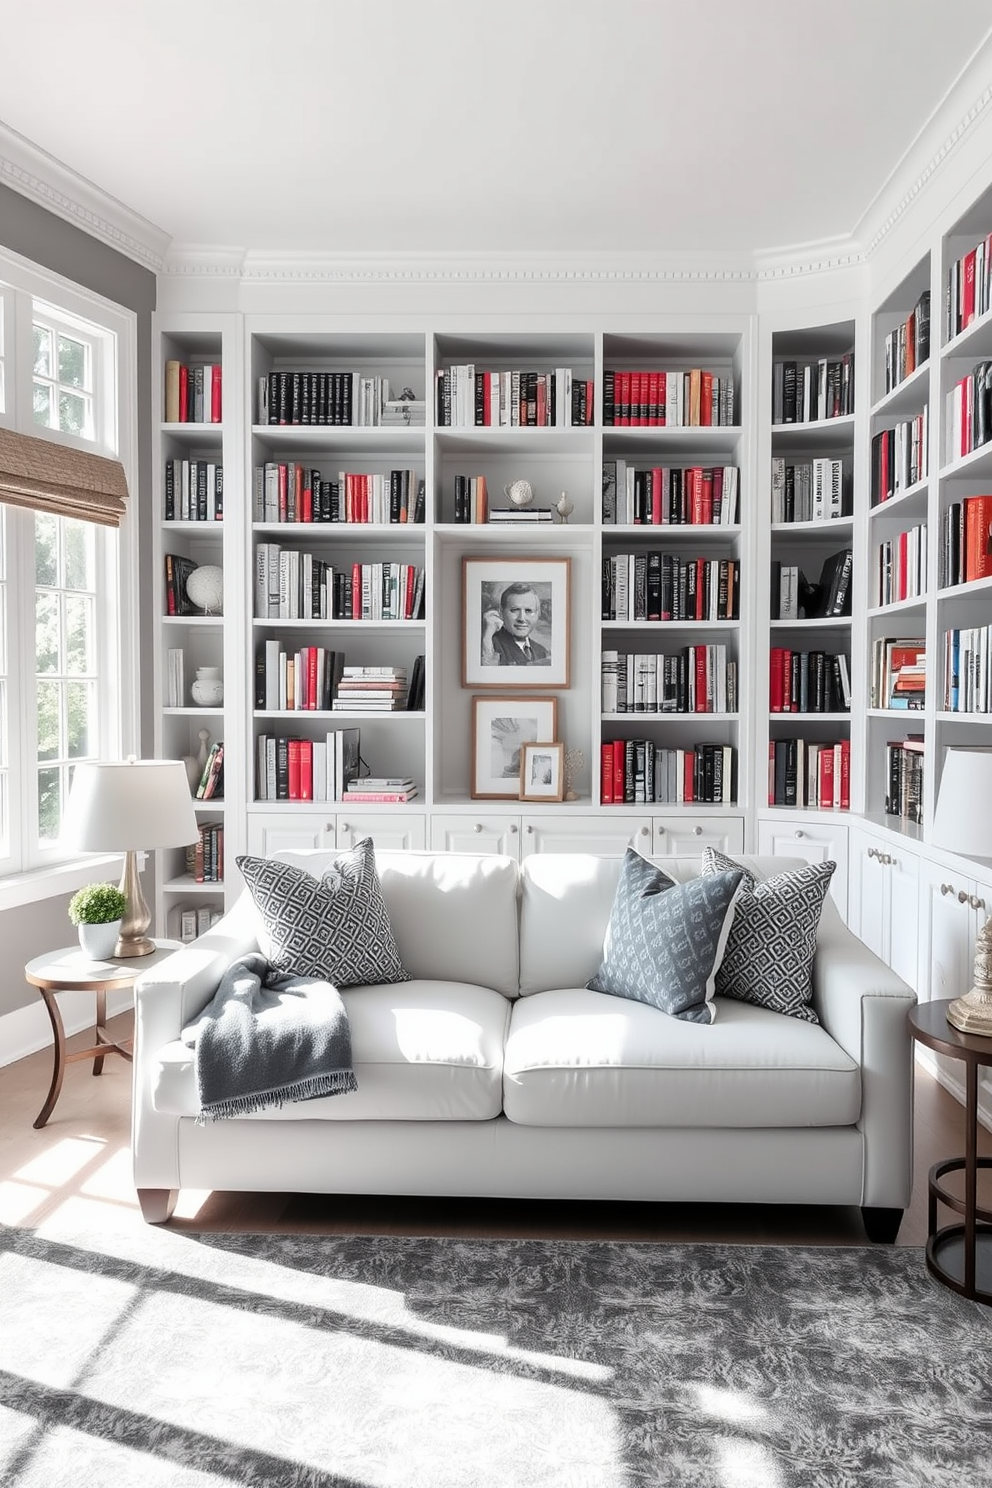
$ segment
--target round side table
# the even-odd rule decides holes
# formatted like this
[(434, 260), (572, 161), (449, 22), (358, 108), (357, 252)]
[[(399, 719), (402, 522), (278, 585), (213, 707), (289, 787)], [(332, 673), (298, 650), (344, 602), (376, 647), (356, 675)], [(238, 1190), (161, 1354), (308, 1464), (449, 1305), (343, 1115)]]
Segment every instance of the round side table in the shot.
[[(78, 945), (34, 958), (25, 967), (25, 980), (40, 991), (51, 1022), (54, 1038), (54, 1065), (50, 1087), (41, 1110), (32, 1125), (37, 1129), (46, 1124), (59, 1097), (66, 1065), (84, 1059), (93, 1059), (93, 1075), (102, 1074), (104, 1058), (109, 1053), (116, 1053), (130, 1061), (132, 1040), (114, 1041), (106, 1031), (106, 995), (109, 990), (130, 990), (140, 975), (180, 947), (178, 941), (156, 940), (156, 951), (144, 957), (95, 961), (84, 953)], [(64, 1027), (55, 993), (78, 991), (96, 993), (95, 1045), (67, 1053)]]
[[(912, 1035), (917, 1041), (939, 1053), (964, 1063), (966, 1084), (965, 1156), (938, 1161), (930, 1168), (928, 1194), (928, 1235), (925, 1260), (931, 1273), (950, 1288), (969, 1299), (992, 1306), (992, 1212), (977, 1205), (977, 1170), (992, 1168), (992, 1157), (979, 1157), (977, 1151), (978, 1106), (978, 1079), (981, 1068), (992, 1068), (992, 1038), (960, 1032), (945, 1018), (951, 998), (917, 1005), (908, 1015)], [(946, 1174), (963, 1170), (965, 1177), (963, 1198), (952, 1193), (941, 1183)], [(962, 1223), (937, 1227), (938, 1202), (964, 1218)]]

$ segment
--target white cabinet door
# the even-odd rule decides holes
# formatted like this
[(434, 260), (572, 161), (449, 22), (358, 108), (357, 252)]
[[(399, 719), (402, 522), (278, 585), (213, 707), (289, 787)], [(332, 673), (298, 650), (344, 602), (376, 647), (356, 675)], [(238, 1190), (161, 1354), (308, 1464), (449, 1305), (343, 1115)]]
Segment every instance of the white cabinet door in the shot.
[(359, 809), (339, 812), (336, 824), (336, 847), (346, 850), (365, 837), (371, 837), (376, 847), (385, 850), (401, 850), (422, 849), (426, 848), (426, 823), (423, 813), (396, 812), (389, 814), (363, 812)]
[(731, 855), (743, 852), (743, 819), (739, 817), (701, 817), (671, 815), (666, 817), (655, 817), (653, 821), (653, 857), (675, 856), (696, 857), (707, 846)]
[(250, 814), (248, 821), (248, 852), (259, 857), (271, 857), (281, 849), (335, 848), (336, 844), (335, 818), (322, 814), (289, 812), (282, 814)]
[(774, 819), (760, 821), (758, 827), (758, 854), (803, 858), (810, 863), (835, 862), (836, 868), (831, 879), (830, 892), (842, 916), (848, 919), (848, 827), (846, 823), (827, 819), (802, 818), (790, 822)]
[(915, 990), (919, 977), (919, 877), (920, 863), (916, 854), (898, 850), (883, 852), (882, 868), (887, 877), (888, 965)]
[(430, 826), (432, 850), (503, 855), (519, 859), (520, 832), (518, 819), (505, 816), (474, 814), (433, 814)]
[(583, 852), (622, 855), (628, 846), (634, 846), (647, 857), (652, 854), (652, 831), (650, 822), (642, 817), (583, 817), (563, 814), (559, 816), (525, 816), (521, 824), (521, 858), (540, 852)]
[(888, 950), (886, 884), (879, 840), (857, 830), (852, 834), (849, 861), (849, 909), (848, 922), (851, 929), (878, 955), (887, 962)]
[(986, 888), (941, 865), (926, 862), (921, 865), (919, 900), (920, 937), (919, 980), (918, 992), (921, 1000), (938, 1000), (962, 996), (973, 985), (975, 944), (977, 936), (987, 917), (992, 898)]

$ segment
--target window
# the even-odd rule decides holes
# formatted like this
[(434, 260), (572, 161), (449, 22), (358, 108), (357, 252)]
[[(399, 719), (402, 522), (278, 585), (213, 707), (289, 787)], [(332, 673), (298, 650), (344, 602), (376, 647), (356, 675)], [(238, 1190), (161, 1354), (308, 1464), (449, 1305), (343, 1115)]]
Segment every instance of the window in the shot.
[[(137, 558), (133, 519), (124, 518), (120, 529), (0, 502), (0, 905), (18, 901), (7, 892), (25, 872), (32, 875), (32, 896), (39, 895), (37, 875), (74, 857), (59, 846), (60, 827), (75, 764), (81, 760), (119, 757), (136, 747), (135, 689), (132, 684), (133, 576)], [(126, 471), (133, 461), (133, 380), (135, 331), (133, 315), (0, 252), (0, 423), (22, 434), (121, 459)]]

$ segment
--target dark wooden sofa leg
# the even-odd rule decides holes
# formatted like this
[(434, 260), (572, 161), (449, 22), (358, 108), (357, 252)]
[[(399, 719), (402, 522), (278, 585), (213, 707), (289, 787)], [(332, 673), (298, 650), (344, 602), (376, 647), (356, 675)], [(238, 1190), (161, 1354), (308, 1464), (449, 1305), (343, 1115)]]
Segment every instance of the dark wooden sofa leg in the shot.
[(138, 1197), (143, 1218), (149, 1224), (160, 1224), (166, 1222), (171, 1216), (177, 1203), (179, 1191), (166, 1189), (137, 1189)]
[(866, 1206), (861, 1209), (864, 1226), (868, 1237), (872, 1242), (880, 1244), (894, 1244), (905, 1212), (900, 1208), (870, 1207)]

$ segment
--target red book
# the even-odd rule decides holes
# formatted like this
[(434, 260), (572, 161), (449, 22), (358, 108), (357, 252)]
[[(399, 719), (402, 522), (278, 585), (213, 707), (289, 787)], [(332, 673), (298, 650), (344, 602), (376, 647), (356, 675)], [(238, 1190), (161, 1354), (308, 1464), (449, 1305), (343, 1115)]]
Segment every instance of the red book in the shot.
[(356, 561), (352, 567), (352, 619), (362, 619), (362, 565)]
[(840, 741), (841, 768), (838, 795), (840, 808), (849, 810), (850, 804), (850, 742), (847, 738)]
[(657, 421), (660, 426), (665, 426), (666, 422), (667, 404), (667, 374), (663, 371), (657, 374), (658, 380), (658, 419)]
[(210, 406), (210, 421), (219, 424), (222, 420), (221, 365), (216, 364), (211, 367)]
[(623, 803), (625, 790), (625, 741), (616, 739), (613, 743), (613, 799), (615, 803)]
[(642, 376), (640, 372), (634, 371), (629, 374), (629, 410), (628, 421), (631, 426), (638, 426), (642, 424)]
[(279, 519), (282, 523), (288, 520), (288, 467), (284, 464), (280, 464), (278, 468), (278, 505)]
[(305, 704), (308, 709), (316, 710), (318, 706), (318, 688), (317, 684), (318, 656), (317, 647), (311, 646), (306, 648), (306, 677), (307, 681), (306, 685)]
[(179, 366), (179, 422), (189, 422), (188, 402), (189, 394), (189, 370), (185, 363)]
[(713, 374), (702, 370), (700, 377), (700, 416), (699, 421), (702, 426), (710, 426), (712, 421)]
[(775, 798), (775, 769), (776, 745), (774, 740), (770, 740), (768, 747), (768, 805), (773, 807), (776, 803)]
[(702, 469), (698, 467), (691, 467), (686, 471), (685, 478), (689, 481), (690, 503), (690, 520), (692, 524), (702, 524), (704, 520)]
[(313, 767), (312, 744), (311, 740), (300, 740), (299, 745), (299, 787), (301, 800), (313, 800)]
[(662, 469), (656, 466), (650, 470), (651, 488), (651, 511), (650, 520), (653, 525), (659, 525), (665, 520), (662, 505)]
[(547, 393), (547, 386), (545, 376), (540, 376), (537, 381), (536, 414), (536, 422), (539, 427), (544, 427), (548, 424)]
[(834, 759), (832, 747), (825, 746), (820, 749), (818, 757), (818, 797), (820, 808), (832, 808), (834, 804)]
[(977, 249), (973, 249), (965, 254), (961, 262), (961, 319), (960, 330), (965, 329), (975, 317), (975, 282)]
[(685, 749), (684, 754), (683, 798), (686, 803), (694, 801), (694, 783), (695, 749)]
[(614, 800), (613, 761), (613, 742), (603, 742), (601, 746), (601, 804), (612, 804)]
[(707, 699), (707, 659), (706, 655), (707, 649), (705, 645), (699, 645), (693, 648), (695, 664), (695, 712), (702, 712), (711, 711)]
[(406, 566), (406, 583), (402, 611), (402, 618), (407, 619), (413, 618), (413, 604), (415, 589), (415, 567), (412, 563)]
[(301, 740), (291, 738), (288, 742), (288, 791), (290, 800), (297, 800), (301, 799), (300, 791), (301, 787)]
[(616, 372), (615, 377), (615, 410), (614, 421), (616, 425), (625, 426), (630, 425), (630, 388), (631, 374), (627, 372)]
[(771, 712), (783, 712), (783, 655), (787, 654), (782, 647), (772, 647), (769, 653), (769, 707)]
[(897, 573), (897, 584), (896, 599), (901, 600), (907, 599), (908, 583), (908, 545), (909, 537), (908, 532), (903, 531), (899, 533), (898, 544)]
[(992, 575), (992, 495), (980, 495), (964, 498), (965, 516), (965, 558), (964, 581), (969, 582)]
[(492, 380), (493, 374), (486, 372), (483, 376), (483, 424), (488, 427), (492, 425)]

